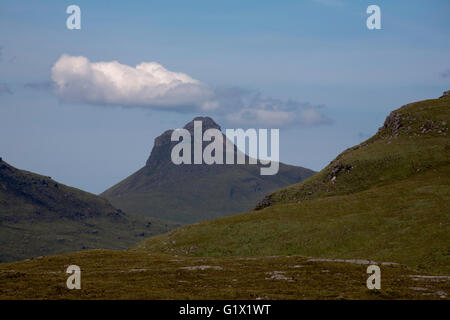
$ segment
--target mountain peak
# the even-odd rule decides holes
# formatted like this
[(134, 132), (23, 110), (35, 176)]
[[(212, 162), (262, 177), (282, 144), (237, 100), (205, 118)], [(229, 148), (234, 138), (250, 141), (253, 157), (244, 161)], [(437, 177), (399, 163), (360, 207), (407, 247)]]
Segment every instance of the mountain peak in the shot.
[[(145, 166), (114, 186), (103, 192), (102, 196), (109, 200), (116, 206), (126, 211), (159, 218), (166, 220), (187, 223), (220, 217), (252, 209), (263, 196), (278, 189), (303, 180), (313, 175), (314, 171), (300, 167), (290, 166), (279, 162), (279, 171), (276, 175), (266, 176), (260, 174), (261, 164), (250, 165), (248, 155), (245, 155), (245, 165), (230, 165), (210, 164), (194, 164), (194, 143), (191, 144), (191, 161), (192, 165), (184, 164), (177, 165), (172, 162), (171, 155), (173, 148), (180, 141), (171, 141), (171, 136), (174, 130), (167, 130), (155, 139), (155, 142)], [(209, 129), (216, 129), (221, 131), (221, 127), (210, 117), (195, 117), (183, 127), (191, 134), (191, 143), (194, 139), (194, 121), (202, 121), (202, 133)], [(202, 140), (202, 149), (206, 148), (211, 142)], [(227, 146), (224, 133), (224, 151)], [(234, 153), (237, 154), (237, 146), (234, 144)]]
[[(167, 130), (162, 134), (155, 139), (153, 148), (145, 166), (155, 168), (160, 164), (170, 161), (170, 155), (172, 147), (178, 142), (171, 142), (171, 137), (173, 130)], [(203, 132), (209, 129), (216, 129), (221, 130), (221, 128), (211, 117), (207, 117), (197, 116), (191, 121), (187, 123), (184, 127), (184, 129), (188, 130), (193, 136), (194, 132), (194, 121), (202, 121), (202, 132)]]
[(193, 133), (194, 127), (194, 121), (201, 121), (202, 123), (202, 130), (204, 131), (208, 129), (216, 129), (221, 130), (221, 128), (212, 118), (208, 117), (203, 117), (200, 116), (196, 117), (191, 121), (184, 126), (184, 128), (192, 133)]

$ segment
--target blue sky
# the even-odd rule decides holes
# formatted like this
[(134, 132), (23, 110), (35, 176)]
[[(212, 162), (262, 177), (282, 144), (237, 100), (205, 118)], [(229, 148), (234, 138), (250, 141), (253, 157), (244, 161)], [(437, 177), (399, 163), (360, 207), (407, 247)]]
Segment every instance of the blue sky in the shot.
[[(258, 93), (269, 101), (296, 101), (301, 105), (310, 106), (331, 121), (325, 123), (295, 124), (281, 128), (280, 156), (283, 162), (320, 170), (340, 152), (374, 134), (391, 110), (413, 101), (437, 97), (450, 88), (450, 1), (415, 1), (306, 0), (298, 1), (20, 1), (0, 1), (0, 156), (16, 167), (49, 175), (63, 183), (98, 193), (140, 168), (145, 162), (151, 150), (154, 138), (167, 129), (180, 127), (200, 113), (209, 116), (208, 112), (190, 109), (183, 111), (165, 111), (147, 106), (130, 108), (116, 105), (98, 105), (85, 101), (67, 102), (47, 87), (51, 80), (51, 70), (62, 54), (85, 57), (94, 63), (115, 61), (133, 67), (142, 62), (157, 62), (171, 71), (184, 73), (212, 88), (237, 88)], [(370, 31), (366, 27), (366, 7), (372, 4), (380, 5), (382, 17), (382, 29)], [(80, 6), (82, 14), (82, 30), (67, 30), (66, 25), (66, 7), (72, 4)], [(226, 119), (225, 111), (220, 115), (210, 114), (217, 120)], [(236, 127), (224, 120), (221, 127)], [(239, 106), (230, 107), (229, 112), (239, 112)]]

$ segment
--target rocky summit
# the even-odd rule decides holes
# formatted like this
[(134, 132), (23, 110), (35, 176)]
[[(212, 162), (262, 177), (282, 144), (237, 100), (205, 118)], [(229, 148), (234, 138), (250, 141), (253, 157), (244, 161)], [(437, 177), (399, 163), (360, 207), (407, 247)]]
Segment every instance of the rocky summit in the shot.
[[(266, 194), (291, 184), (299, 182), (313, 175), (314, 171), (304, 168), (280, 163), (278, 174), (271, 176), (260, 176), (260, 164), (250, 165), (247, 160), (245, 165), (205, 164), (192, 165), (188, 164), (174, 165), (171, 160), (171, 150), (178, 143), (171, 141), (172, 130), (168, 130), (155, 139), (152, 151), (144, 167), (101, 194), (117, 207), (132, 213), (160, 218), (171, 221), (187, 223), (211, 219), (247, 211), (254, 207)], [(183, 127), (194, 135), (194, 121), (202, 121), (202, 134), (208, 129), (222, 129), (211, 117), (196, 117)], [(203, 141), (203, 149), (208, 144)]]

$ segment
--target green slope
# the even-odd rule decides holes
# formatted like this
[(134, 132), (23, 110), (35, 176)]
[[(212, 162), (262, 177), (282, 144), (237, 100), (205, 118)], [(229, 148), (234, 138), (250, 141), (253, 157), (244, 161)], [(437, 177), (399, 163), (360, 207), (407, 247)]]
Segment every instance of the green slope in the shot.
[(391, 113), (376, 135), (363, 143), (345, 151), (319, 173), (303, 182), (278, 191), (265, 198), (257, 208), (261, 210), (180, 228), (167, 234), (149, 239), (137, 245), (132, 249), (199, 256), (252, 256), (275, 255), (304, 255), (318, 257), (368, 259), (399, 262), (423, 271), (450, 273), (450, 145), (448, 126), (450, 119), (450, 96), (423, 101), (407, 105)]
[[(260, 177), (259, 167), (248, 165), (228, 166), (216, 166), (207, 172), (195, 172), (195, 178), (181, 170), (176, 179), (172, 181), (162, 182), (161, 185), (142, 190), (114, 194), (115, 188), (110, 189), (101, 195), (107, 199), (115, 206), (124, 210), (145, 216), (150, 216), (183, 223), (192, 223), (248, 211), (252, 209), (264, 195), (280, 188), (301, 180), (312, 175), (312, 171), (291, 166), (281, 165), (279, 173), (276, 177)], [(122, 182), (116, 188), (131, 181), (147, 180), (146, 168), (143, 168)]]
[(116, 209), (106, 200), (92, 194), (60, 184), (48, 177), (17, 169), (0, 159), (0, 262), (11, 261), (52, 254), (98, 248), (122, 249), (130, 246), (143, 238), (165, 232), (177, 225), (154, 219), (131, 215)]

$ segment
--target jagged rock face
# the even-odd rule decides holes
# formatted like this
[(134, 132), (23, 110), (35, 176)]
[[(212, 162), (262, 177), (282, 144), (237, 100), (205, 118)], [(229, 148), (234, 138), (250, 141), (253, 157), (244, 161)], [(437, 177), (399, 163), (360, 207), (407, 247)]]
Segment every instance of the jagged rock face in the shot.
[(169, 160), (170, 162), (170, 156), (172, 147), (177, 143), (171, 141), (171, 135), (174, 130), (167, 130), (161, 135), (155, 139), (154, 146), (148, 159), (146, 163), (146, 167), (150, 169), (155, 169)]
[[(162, 134), (155, 139), (154, 146), (148, 159), (146, 163), (146, 167), (151, 170), (157, 169), (163, 165), (167, 165), (171, 160), (171, 149), (179, 142), (171, 141), (171, 136), (174, 130), (167, 130)], [(202, 121), (202, 134), (209, 129), (216, 129), (221, 130), (221, 128), (212, 118), (208, 117), (197, 117), (183, 127), (190, 132), (192, 137), (194, 136), (194, 121)], [(203, 143), (204, 148), (208, 143)]]
[(272, 199), (271, 198), (269, 194), (268, 196), (266, 196), (255, 206), (254, 210), (259, 211), (257, 210), (261, 210), (272, 205), (273, 203)]
[(396, 112), (392, 112), (386, 119), (383, 126), (386, 129), (391, 129), (393, 135), (397, 134), (398, 132), (402, 127), (402, 117)]
[(202, 128), (203, 132), (207, 130), (208, 129), (216, 129), (221, 130), (221, 128), (212, 118), (208, 117), (195, 117), (191, 122), (187, 123), (184, 127), (184, 129), (188, 130), (192, 135), (194, 131), (194, 121), (201, 121), (202, 123)]

